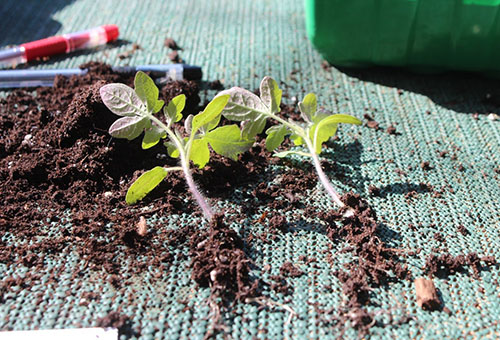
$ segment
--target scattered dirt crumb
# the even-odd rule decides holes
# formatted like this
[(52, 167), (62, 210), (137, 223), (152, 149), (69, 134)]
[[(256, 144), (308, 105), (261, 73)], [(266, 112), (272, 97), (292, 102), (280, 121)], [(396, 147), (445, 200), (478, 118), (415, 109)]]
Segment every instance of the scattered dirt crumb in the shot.
[(433, 168), (428, 161), (422, 161), (420, 165), (420, 166), (424, 171), (431, 170)]
[(403, 176), (407, 176), (407, 173), (401, 169), (397, 168), (394, 170), (398, 175)]
[(124, 59), (129, 58), (138, 50), (142, 50), (141, 46), (135, 43), (133, 43), (131, 49), (120, 53), (116, 56), (120, 59)]
[(281, 275), (273, 275), (269, 277), (271, 278), (270, 279), (274, 281), (271, 285), (271, 289), (278, 293), (280, 293), (286, 296), (292, 294), (294, 290), (292, 286), (289, 285), (285, 277)]
[(128, 316), (124, 315), (117, 311), (113, 311), (106, 315), (105, 317), (99, 318), (97, 320), (96, 326), (99, 327), (105, 327), (103, 328), (110, 327), (117, 328), (120, 335), (132, 336), (137, 335), (131, 328), (131, 324), (130, 320)]
[(497, 263), (495, 257), (491, 256), (479, 258), (477, 254), (472, 252), (467, 254), (461, 254), (453, 257), (451, 254), (447, 253), (439, 255), (432, 254), (428, 256), (424, 268), (425, 272), (432, 276), (436, 276), (441, 278), (445, 278), (458, 272), (466, 272), (466, 267), (471, 267), (473, 272), (473, 277), (477, 279), (481, 270), (485, 269), (481, 264), (482, 260), (488, 267)]
[(180, 56), (178, 52), (177, 51), (173, 51), (168, 54), (169, 59), (174, 63), (182, 63), (183, 61)]
[(381, 192), (379, 188), (374, 185), (370, 185), (368, 188), (368, 191), (371, 196), (379, 196)]
[(445, 242), (445, 239), (441, 233), (436, 232), (434, 235), (434, 239), (439, 242), (441, 243)]
[(286, 262), (281, 266), (280, 270), (280, 274), (284, 276), (293, 277), (299, 277), (303, 275), (304, 273), (303, 271), (299, 269), (290, 262)]
[(441, 151), (439, 153), (439, 157), (444, 158), (445, 158), (448, 153), (448, 151), (446, 150)]
[(331, 66), (329, 62), (325, 60), (324, 59), (321, 63), (321, 68), (326, 71), (330, 70)]
[(167, 37), (164, 42), (164, 46), (171, 49), (175, 51), (179, 50), (183, 50), (177, 43), (173, 38)]
[(374, 118), (367, 114), (364, 114), (364, 119), (365, 117), (366, 121), (365, 125), (370, 128), (377, 130), (379, 130), (380, 129), (379, 124), (378, 122), (373, 119)]
[(469, 235), (469, 231), (467, 229), (464, 225), (459, 225), (457, 228), (457, 229), (461, 234), (465, 236)]
[(223, 90), (224, 88), (224, 86), (221, 81), (217, 79), (218, 80), (211, 81), (208, 86), (210, 90)]
[(386, 130), (387, 133), (393, 135), (398, 135), (399, 133), (397, 131), (395, 126), (394, 125), (390, 125)]
[(412, 199), (418, 197), (418, 192), (414, 190), (407, 192), (404, 196), (406, 200)]

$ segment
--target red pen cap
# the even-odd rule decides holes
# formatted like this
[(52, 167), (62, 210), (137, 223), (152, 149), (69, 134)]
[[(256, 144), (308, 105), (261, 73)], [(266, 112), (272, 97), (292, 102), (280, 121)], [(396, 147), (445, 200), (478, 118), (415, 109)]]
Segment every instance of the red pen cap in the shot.
[(115, 25), (104, 25), (100, 27), (103, 27), (106, 33), (107, 37), (107, 42), (113, 41), (117, 39), (119, 35), (119, 30), (117, 26)]
[(29, 61), (38, 58), (46, 57), (58, 54), (68, 53), (80, 49), (95, 47), (117, 39), (119, 35), (119, 31), (117, 25), (105, 25), (95, 28), (83, 31), (56, 36), (27, 43), (20, 45), (24, 50), (26, 60)]

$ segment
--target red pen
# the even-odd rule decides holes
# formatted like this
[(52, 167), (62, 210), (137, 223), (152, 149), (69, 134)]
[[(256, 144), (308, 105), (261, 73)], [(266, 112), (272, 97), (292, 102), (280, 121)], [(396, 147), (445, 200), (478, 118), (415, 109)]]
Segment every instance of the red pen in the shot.
[(39, 58), (47, 57), (58, 54), (68, 53), (76, 50), (96, 47), (117, 39), (119, 35), (119, 31), (117, 25), (105, 25), (83, 31), (61, 35), (22, 44), (12, 48), (0, 51), (0, 67), (13, 67), (18, 64), (27, 62)]

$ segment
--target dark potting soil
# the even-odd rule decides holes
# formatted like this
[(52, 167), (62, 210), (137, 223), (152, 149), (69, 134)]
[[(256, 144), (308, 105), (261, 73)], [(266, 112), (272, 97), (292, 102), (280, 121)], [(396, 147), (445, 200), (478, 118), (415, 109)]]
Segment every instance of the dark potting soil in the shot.
[(209, 89), (214, 90), (223, 90), (224, 88), (224, 86), (220, 80), (216, 79), (217, 80), (211, 81), (208, 85)]
[(298, 268), (293, 264), (290, 262), (286, 262), (281, 266), (280, 270), (280, 274), (283, 276), (290, 277), (299, 277), (305, 274), (304, 273), (304, 272)]
[[(188, 194), (183, 179), (171, 175), (144, 200), (152, 209), (138, 213), (136, 208), (127, 206), (123, 200), (128, 187), (143, 171), (158, 165), (174, 164), (161, 145), (143, 151), (139, 140), (131, 141), (112, 139), (106, 131), (117, 117), (108, 111), (100, 99), (99, 88), (106, 83), (119, 82), (132, 85), (133, 77), (113, 73), (108, 65), (90, 63), (82, 66), (90, 70), (84, 77), (58, 78), (53, 88), (38, 88), (34, 93), (18, 89), (0, 101), (0, 175), (3, 180), (0, 185), (0, 238), (10, 233), (17, 239), (31, 242), (12, 244), (0, 243), (0, 262), (30, 267), (42, 272), (48, 268), (48, 257), (73, 250), (86, 262), (85, 270), (107, 271), (111, 284), (118, 288), (126, 283), (129, 276), (147, 270), (148, 266), (156, 267), (165, 275), (174, 256), (164, 245), (175, 247), (188, 245), (193, 280), (203, 287), (211, 287), (212, 295), (226, 303), (258, 296), (262, 281), (249, 275), (251, 262), (245, 251), (255, 238), (263, 240), (275, 239), (290, 229), (283, 212), (292, 212), (292, 218), (302, 218), (296, 209), (303, 209), (317, 217), (318, 212), (301, 199), (303, 191), (317, 186), (317, 178), (309, 163), (273, 175), (273, 183), (265, 178), (269, 162), (291, 163), (273, 157), (265, 149), (265, 141), (260, 137), (250, 151), (240, 156), (238, 163), (214, 154), (205, 170), (194, 170), (195, 180), (206, 194), (215, 199), (228, 196), (236, 187), (260, 181), (253, 191), (244, 194), (251, 200), (241, 207), (241, 215), (253, 214), (264, 206), (269, 213), (262, 214), (257, 222), (265, 225), (266, 232), (256, 236), (250, 232), (241, 237), (218, 216), (201, 231), (199, 225), (187, 225), (175, 230), (165, 231), (159, 223), (144, 227), (152, 213), (165, 214), (184, 212), (201, 215)], [(357, 195), (347, 193), (342, 200), (357, 213), (352, 217), (342, 218), (343, 210), (320, 213), (319, 217), (328, 222), (327, 235), (333, 241), (346, 240), (357, 258), (336, 274), (348, 299), (339, 316), (342, 323), (348, 322), (365, 334), (374, 323), (374, 317), (364, 307), (369, 301), (372, 288), (394, 280), (411, 278), (398, 251), (386, 247), (377, 235), (377, 217), (368, 204)], [(160, 92), (161, 99), (167, 102), (182, 92), (188, 97), (185, 113), (197, 113), (200, 100), (197, 83), (186, 81), (168, 83)], [(294, 291), (287, 278), (299, 276), (302, 271), (290, 263), (280, 268), (280, 274), (271, 278), (271, 288), (285, 295)], [(27, 289), (41, 277), (27, 273), (25, 278), (4, 278), (0, 286), (0, 302), (11, 287)], [(122, 323), (127, 328), (127, 318), (115, 311), (102, 320), (101, 325)], [(282, 105), (282, 116), (300, 121), (300, 115), (294, 108)], [(475, 258), (470, 257), (465, 263), (477, 269)], [(54, 225), (65, 225), (68, 220), (71, 226), (58, 228), (58, 234), (53, 231)], [(50, 278), (56, 282), (58, 273), (53, 271)], [(446, 261), (438, 266), (440, 270), (450, 264)], [(80, 269), (75, 269), (75, 277), (81, 274)], [(120, 214), (110, 213), (116, 208)]]
[(467, 254), (462, 254), (455, 256), (447, 253), (441, 254), (432, 254), (427, 257), (425, 265), (425, 272), (431, 276), (436, 276), (441, 278), (445, 278), (458, 272), (468, 272), (468, 268), (472, 269), (472, 276), (476, 279), (480, 277), (480, 272), (483, 270), (487, 270), (489, 266), (492, 266), (496, 264), (496, 260), (494, 256), (489, 256), (479, 257), (476, 253), (472, 252)]
[[(327, 235), (334, 242), (341, 240), (348, 242), (349, 248), (345, 250), (353, 253), (353, 260), (344, 265), (345, 270), (339, 270), (334, 273), (342, 284), (342, 290), (347, 299), (345, 305), (341, 307), (338, 315), (334, 315), (332, 322), (344, 324), (348, 322), (362, 334), (367, 334), (370, 328), (376, 324), (374, 317), (365, 307), (370, 301), (371, 291), (375, 288), (393, 281), (411, 279), (411, 275), (406, 265), (401, 264), (402, 258), (397, 250), (388, 247), (378, 236), (378, 228), (379, 224), (374, 210), (357, 194), (347, 193), (341, 199), (347, 206), (339, 210), (320, 213), (319, 217), (327, 223)], [(349, 217), (342, 216), (349, 209), (354, 210), (354, 215)]]
[[(129, 184), (144, 171), (158, 165), (173, 164), (162, 146), (142, 151), (139, 140), (129, 141), (109, 138), (107, 130), (116, 117), (102, 103), (98, 89), (106, 83), (119, 82), (132, 85), (133, 77), (113, 73), (108, 65), (90, 63), (82, 66), (90, 70), (84, 77), (57, 78), (53, 88), (37, 88), (34, 93), (22, 90), (13, 91), (4, 99), (0, 99), (0, 175), (3, 180), (0, 184), (0, 197), (3, 203), (0, 208), (0, 237), (11, 233), (19, 242), (12, 244), (1, 243), (0, 261), (9, 264), (20, 264), (42, 272), (47, 270), (47, 257), (74, 250), (86, 263), (86, 270), (106, 270), (110, 283), (117, 287), (122, 286), (130, 275), (147, 270), (151, 265), (166, 273), (173, 256), (164, 245), (178, 247), (190, 239), (199, 229), (198, 225), (184, 226), (176, 230), (164, 231), (159, 223), (146, 227), (145, 222), (153, 213), (164, 214), (186, 211), (199, 213), (189, 199), (187, 203), (181, 199), (187, 195), (183, 179), (170, 176), (144, 200), (153, 208), (145, 212), (137, 212), (137, 208), (128, 206), (123, 202)], [(264, 162), (264, 157), (251, 154), (262, 149), (257, 145), (245, 157), (252, 160), (234, 167), (235, 162), (214, 156), (201, 179), (197, 170), (194, 175), (202, 190), (221, 195), (233, 184), (250, 180), (265, 164), (257, 165), (253, 162)], [(237, 272), (230, 271), (226, 276), (224, 264), (220, 264), (222, 276), (216, 275), (218, 285), (223, 285), (223, 280), (229, 280), (225, 287), (238, 298), (252, 294), (246, 290), (252, 281), (243, 275), (248, 261), (241, 242), (232, 243), (234, 235), (217, 224), (207, 231), (210, 235), (206, 247), (215, 253), (230, 244), (231, 265), (239, 261)], [(167, 102), (180, 93), (187, 95), (186, 113), (197, 113), (199, 100), (197, 83), (188, 81), (170, 82), (161, 89), (160, 97)], [(4, 278), (1, 285), (2, 292), (22, 283), (21, 282)], [(203, 267), (193, 260), (195, 280), (200, 283)], [(68, 220), (71, 226), (63, 227), (55, 234), (54, 225), (65, 225)], [(34, 279), (23, 280), (23, 287), (27, 288)], [(233, 282), (238, 282), (237, 288), (245, 291), (231, 291)], [(137, 255), (142, 255), (146, 260), (137, 260)], [(207, 267), (209, 274), (214, 267)], [(80, 275), (79, 268), (73, 275)], [(116, 208), (120, 213), (111, 213)]]
[(221, 297), (226, 302), (230, 302), (235, 299), (244, 302), (248, 298), (256, 297), (258, 294), (259, 280), (250, 278), (249, 274), (250, 270), (250, 261), (244, 251), (244, 243), (240, 236), (223, 222), (223, 214), (215, 216), (211, 222), (208, 229), (201, 233), (194, 234), (190, 241), (190, 249), (192, 277), (200, 286), (211, 288), (213, 297)]
[(139, 332), (132, 329), (131, 325), (131, 321), (129, 317), (117, 311), (114, 311), (99, 319), (98, 317), (96, 327), (102, 327), (106, 328), (110, 327), (117, 328), (120, 335), (126, 335), (127, 337), (136, 336), (140, 336)]

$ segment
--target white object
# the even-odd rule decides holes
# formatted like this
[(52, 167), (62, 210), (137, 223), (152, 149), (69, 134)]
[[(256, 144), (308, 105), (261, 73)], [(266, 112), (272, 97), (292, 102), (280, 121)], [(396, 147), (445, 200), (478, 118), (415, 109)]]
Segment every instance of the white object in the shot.
[(80, 328), (78, 329), (61, 329), (43, 330), (21, 331), (14, 331), (0, 332), (0, 340), (77, 340), (92, 340), (96, 339), (103, 340), (118, 340), (118, 329), (114, 328)]

